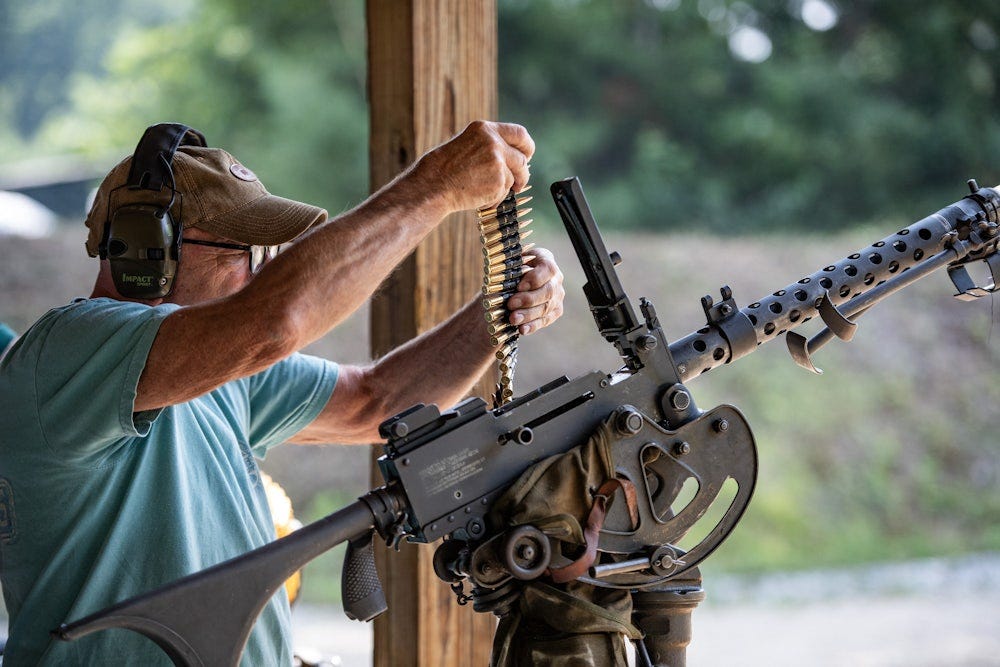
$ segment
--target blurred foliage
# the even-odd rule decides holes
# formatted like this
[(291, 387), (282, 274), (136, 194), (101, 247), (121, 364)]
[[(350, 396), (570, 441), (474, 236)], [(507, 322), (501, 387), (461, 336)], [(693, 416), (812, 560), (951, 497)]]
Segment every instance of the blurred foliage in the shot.
[[(1000, 127), (993, 112), (1000, 101), (1000, 5), (989, 0), (921, 5), (864, 0), (836, 4), (831, 0), (499, 0), (501, 118), (526, 124), (536, 138), (535, 183), (579, 174), (604, 227), (752, 232), (768, 229), (832, 229), (898, 215), (907, 218), (953, 199), (964, 178), (999, 181)], [(361, 0), (272, 2), (266, 10), (237, 0), (191, 0), (166, 6), (142, 0), (31, 1), (0, 0), (0, 137), (4, 162), (40, 152), (129, 153), (147, 123), (177, 119), (204, 130), (213, 145), (225, 146), (260, 174), (272, 191), (340, 211), (361, 200), (367, 188), (364, 9)]]
[[(175, 5), (169, 16), (147, 0), (83, 0), (70, 11), (58, 0), (19, 3), (3, 0), (0, 16), (12, 18), (5, 28), (17, 36), (18, 59), (3, 60), (0, 82), (0, 136), (19, 134), (20, 150), (4, 151), (3, 160), (47, 153), (73, 152), (104, 157), (111, 148), (117, 157), (130, 153), (146, 125), (166, 120), (183, 122), (204, 131), (211, 145), (223, 146), (255, 171), (274, 193), (318, 203), (335, 213), (360, 201), (367, 189), (367, 113), (363, 92), (365, 74), (364, 19), (361, 2), (316, 3), (298, 0), (269, 5), (267, 10), (235, 0), (211, 0)], [(34, 91), (35, 82), (48, 61), (31, 51), (65, 51), (51, 66), (56, 92), (42, 101)], [(59, 35), (74, 30), (93, 39), (62, 40)], [(105, 21), (114, 16), (111, 31)]]
[[(1000, 4), (989, 1), (921, 4), (867, 0), (833, 5), (815, 0), (765, 0), (728, 2), (724, 0), (502, 2), (500, 83), (503, 117), (528, 125), (541, 146), (533, 163), (535, 179), (544, 182), (579, 174), (603, 224), (654, 229), (687, 228), (746, 231), (781, 228), (832, 229), (904, 212), (905, 216), (949, 202), (966, 177), (992, 183), (1000, 179), (996, 158), (1000, 137), (995, 111), (998, 99)], [(762, 63), (737, 58), (740, 36), (751, 29), (770, 53)], [(828, 9), (837, 22), (823, 31), (808, 28), (802, 17)]]

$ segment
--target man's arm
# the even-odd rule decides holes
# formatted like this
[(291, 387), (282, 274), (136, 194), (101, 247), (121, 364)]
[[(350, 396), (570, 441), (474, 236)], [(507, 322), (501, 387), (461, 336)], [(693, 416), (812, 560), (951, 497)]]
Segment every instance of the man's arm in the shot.
[(511, 188), (521, 189), (528, 181), (528, 162), (535, 147), (524, 127), (476, 121), (453, 139), (424, 155), (408, 170), (356, 208), (313, 230), (266, 266), (244, 289), (228, 297), (179, 309), (165, 319), (151, 349), (138, 389), (134, 410), (145, 410), (183, 402), (201, 395), (229, 381), (258, 372), (324, 335), (358, 308), (409, 253), (448, 214), (499, 202)]
[[(382, 421), (419, 402), (436, 404), (444, 408), (452, 406), (467, 395), (475, 383), (495, 360), (495, 347), (490, 344), (480, 299), (475, 298), (443, 323), (390, 353), (370, 366), (342, 366), (336, 387), (327, 405), (314, 422), (290, 441), (301, 444), (325, 443), (368, 444), (379, 440), (377, 428)], [(521, 334), (529, 334), (550, 324), (563, 313), (563, 277), (548, 250), (536, 249), (532, 270), (525, 275), (518, 287), (518, 292), (508, 300), (512, 323), (517, 324)]]

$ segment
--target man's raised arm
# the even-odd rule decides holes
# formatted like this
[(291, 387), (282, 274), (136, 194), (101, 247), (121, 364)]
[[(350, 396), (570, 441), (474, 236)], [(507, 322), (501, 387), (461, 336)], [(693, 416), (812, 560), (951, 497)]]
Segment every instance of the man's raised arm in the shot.
[[(231, 380), (258, 372), (322, 336), (356, 310), (391, 272), (447, 214), (499, 202), (510, 189), (522, 189), (529, 178), (528, 162), (535, 147), (525, 128), (515, 125), (476, 121), (451, 140), (422, 156), (413, 166), (354, 209), (309, 232), (261, 270), (247, 285), (230, 295), (181, 308), (165, 319), (151, 349), (138, 389), (134, 410), (145, 410), (190, 400)], [(182, 259), (178, 281), (189, 275)]]

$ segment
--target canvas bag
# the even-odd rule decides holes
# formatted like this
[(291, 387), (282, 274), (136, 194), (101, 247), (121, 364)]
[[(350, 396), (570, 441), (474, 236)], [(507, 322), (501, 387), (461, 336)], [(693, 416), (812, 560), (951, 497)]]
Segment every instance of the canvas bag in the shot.
[[(626, 665), (625, 638), (638, 639), (643, 635), (631, 622), (632, 600), (629, 591), (596, 587), (580, 582), (552, 583), (548, 572), (543, 578), (524, 583), (517, 603), (500, 620), (493, 644), (492, 667), (527, 667), (538, 665), (561, 667), (604, 665), (617, 667)], [(584, 528), (595, 504), (595, 491), (600, 490), (606, 493), (608, 481), (615, 479), (610, 451), (613, 429), (610, 419), (603, 422), (586, 443), (567, 452), (550, 457), (529, 468), (497, 501), (491, 511), (493, 526), (533, 525), (554, 540), (566, 555), (576, 555), (587, 546)]]

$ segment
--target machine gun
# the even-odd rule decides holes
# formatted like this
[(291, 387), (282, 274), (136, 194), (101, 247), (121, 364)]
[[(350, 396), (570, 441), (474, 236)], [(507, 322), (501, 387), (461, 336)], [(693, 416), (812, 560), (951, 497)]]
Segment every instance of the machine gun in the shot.
[[(945, 266), (962, 299), (975, 299), (996, 291), (1000, 267), (1000, 191), (968, 182), (971, 193), (957, 202), (740, 310), (726, 286), (718, 303), (708, 296), (702, 299), (707, 325), (669, 345), (651, 302), (641, 299), (639, 320), (615, 273), (616, 255), (607, 251), (576, 178), (553, 183), (551, 191), (587, 278), (584, 290), (600, 333), (617, 348), (624, 365), (614, 373), (593, 372), (571, 380), (562, 376), (494, 410), (473, 397), (442, 413), (434, 405), (417, 405), (381, 424), (386, 449), (378, 464), (386, 483), (350, 505), (271, 544), (53, 630), (56, 636), (68, 641), (105, 628), (122, 627), (142, 633), (157, 643), (178, 665), (236, 665), (258, 614), (285, 579), (313, 558), (345, 541), (349, 543), (343, 573), (344, 610), (350, 618), (369, 620), (387, 608), (374, 565), (372, 537), (376, 532), (390, 544), (444, 540), (434, 556), (437, 575), (457, 586), (469, 579), (478, 610), (501, 610), (510, 603), (510, 583), (559, 573), (596, 586), (657, 592), (672, 581), (698, 578), (696, 568), (732, 531), (748, 505), (756, 479), (757, 457), (751, 428), (739, 410), (725, 404), (706, 411), (697, 408), (685, 383), (785, 333), (794, 361), (816, 373), (811, 355), (835, 336), (850, 341), (859, 315), (901, 288)], [(585, 558), (563, 553), (538, 526), (499, 526), (489, 512), (503, 492), (534, 464), (582, 445), (602, 426), (610, 433), (608, 446), (615, 476), (636, 493), (631, 501), (613, 503), (588, 540)], [(965, 268), (980, 259), (988, 265), (993, 283), (979, 287)], [(791, 330), (818, 316), (826, 327), (810, 340)], [(659, 648), (639, 644), (640, 658), (650, 665)], [(682, 540), (696, 527), (701, 538), (682, 547)]]

